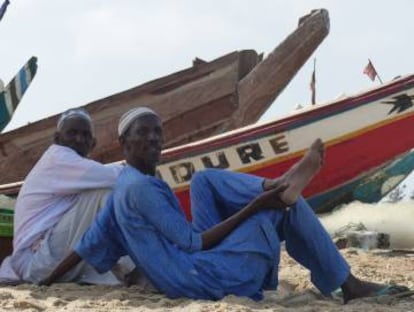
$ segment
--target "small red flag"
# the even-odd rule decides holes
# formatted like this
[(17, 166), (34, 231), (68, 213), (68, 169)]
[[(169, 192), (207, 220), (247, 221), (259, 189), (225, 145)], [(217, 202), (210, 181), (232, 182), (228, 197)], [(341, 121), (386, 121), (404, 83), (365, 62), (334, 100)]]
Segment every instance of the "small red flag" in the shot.
[(363, 71), (363, 74), (365, 74), (373, 81), (374, 81), (376, 76), (378, 75), (373, 65), (370, 60), (366, 66)]

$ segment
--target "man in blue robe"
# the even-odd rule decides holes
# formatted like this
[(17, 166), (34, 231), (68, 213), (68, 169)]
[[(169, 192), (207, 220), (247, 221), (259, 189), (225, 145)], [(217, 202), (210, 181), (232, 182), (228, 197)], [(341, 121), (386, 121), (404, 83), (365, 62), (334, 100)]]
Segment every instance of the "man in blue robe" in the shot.
[[(211, 169), (196, 174), (191, 181), (191, 195), (193, 223), (187, 221), (172, 190), (166, 183), (155, 177), (155, 169), (160, 157), (163, 136), (161, 121), (154, 111), (141, 107), (128, 112), (121, 118), (118, 131), (128, 165), (121, 173), (111, 195), (96, 220), (68, 256), (43, 283), (48, 284), (57, 279), (83, 259), (89, 263), (99, 272), (105, 272), (111, 269), (121, 256), (129, 255), (135, 264), (137, 271), (150, 281), (155, 288), (172, 298), (181, 297), (216, 300), (230, 294), (260, 300), (264, 289), (276, 289), (281, 242), (285, 241), (287, 251), (291, 257), (310, 270), (312, 282), (323, 294), (328, 295), (337, 288), (342, 288), (345, 303), (350, 299), (374, 295), (385, 286), (359, 280), (351, 274), (349, 265), (345, 261), (311, 209), (300, 194), (319, 169), (323, 160), (323, 144), (318, 138), (303, 159), (279, 179), (271, 180), (245, 174)], [(405, 287), (396, 287), (392, 291), (403, 291)]]

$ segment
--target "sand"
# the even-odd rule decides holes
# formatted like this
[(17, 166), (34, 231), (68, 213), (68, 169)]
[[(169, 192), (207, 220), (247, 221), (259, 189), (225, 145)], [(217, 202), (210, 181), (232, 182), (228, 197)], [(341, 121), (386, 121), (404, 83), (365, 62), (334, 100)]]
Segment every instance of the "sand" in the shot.
[[(414, 311), (414, 297), (399, 299), (385, 297), (350, 301), (348, 305), (343, 305), (339, 299), (328, 299), (321, 296), (309, 281), (309, 273), (283, 252), (280, 268), (280, 285), (278, 291), (267, 291), (263, 301), (257, 302), (244, 298), (229, 296), (219, 301), (209, 301), (182, 299), (171, 300), (160, 294), (145, 292), (136, 287), (82, 286), (74, 284), (55, 284), (50, 287), (29, 285), (21, 285), (13, 287), (0, 287), (0, 311), (150, 311), (154, 312), (169, 311), (231, 311), (235, 312), (250, 311), (397, 311)], [(408, 252), (364, 251), (356, 249), (347, 249), (342, 252), (351, 265), (355, 274), (360, 277), (379, 282), (388, 283), (400, 283), (414, 289), (414, 253)]]
[[(331, 299), (322, 297), (310, 282), (309, 273), (286, 254), (282, 252), (279, 276), (280, 282), (278, 291), (266, 291), (264, 301), (257, 302), (244, 298), (229, 296), (217, 302), (209, 301), (182, 299), (171, 300), (160, 294), (150, 293), (136, 287), (82, 286), (74, 284), (56, 284), (49, 287), (41, 287), (27, 284), (14, 287), (0, 287), (0, 311), (87, 311), (91, 312), (102, 311), (149, 311), (153, 312), (172, 311), (193, 311), (208, 312), (231, 311), (235, 312), (254, 311), (359, 311), (414, 311), (414, 296), (400, 299), (386, 297), (355, 300), (344, 306), (339, 298)], [(414, 289), (414, 228), (412, 224), (414, 217), (414, 205), (413, 201), (395, 204), (384, 203), (372, 205), (355, 203), (345, 206), (334, 213), (322, 217), (322, 223), (331, 234), (348, 223), (362, 222), (369, 230), (382, 231), (391, 234), (391, 248), (405, 248), (404, 252), (377, 250), (366, 251), (359, 249), (346, 249), (341, 251), (350, 264), (355, 275), (363, 279), (384, 283), (395, 283), (402, 284)]]

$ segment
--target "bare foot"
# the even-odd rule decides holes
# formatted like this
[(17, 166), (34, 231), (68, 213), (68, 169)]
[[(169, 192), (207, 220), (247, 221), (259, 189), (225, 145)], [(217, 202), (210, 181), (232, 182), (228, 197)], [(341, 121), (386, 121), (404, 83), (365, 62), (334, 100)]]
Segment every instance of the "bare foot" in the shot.
[(324, 154), (324, 147), (323, 143), (320, 139), (316, 139), (312, 144), (309, 150), (300, 161), (291, 168), (286, 174), (286, 180), (289, 185), (289, 187), (281, 194), (280, 199), (288, 205), (290, 205), (297, 201), (303, 190), (307, 186), (311, 180), (319, 170), (323, 162)]
[(298, 163), (293, 166), (281, 177), (271, 180), (265, 180), (264, 185), (264, 190), (269, 190), (278, 186), (284, 183), (288, 185), (287, 189), (280, 194), (280, 199), (288, 206), (296, 202), (304, 189), (319, 170), (323, 163), (324, 153), (324, 146), (322, 140), (317, 138), (312, 144), (309, 150)]

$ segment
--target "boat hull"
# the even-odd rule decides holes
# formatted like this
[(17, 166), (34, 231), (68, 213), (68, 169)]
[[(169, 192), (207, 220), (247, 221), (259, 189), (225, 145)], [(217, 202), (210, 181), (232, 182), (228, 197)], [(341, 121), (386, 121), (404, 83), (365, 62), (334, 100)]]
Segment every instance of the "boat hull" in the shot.
[(339, 206), (353, 201), (357, 201), (367, 203), (373, 203), (379, 201), (396, 187), (414, 170), (414, 152), (410, 152), (397, 159), (389, 162), (385, 165), (379, 168), (375, 168), (369, 172), (363, 174), (351, 181), (346, 182), (342, 185), (319, 194), (309, 197), (308, 201), (313, 209), (318, 213), (328, 212)]
[[(407, 154), (414, 146), (414, 107), (414, 75), (391, 82), (391, 83), (361, 94), (296, 112), (287, 117), (259, 125), (250, 126), (207, 139), (163, 151), (161, 164), (157, 167), (157, 175), (164, 180), (172, 187), (180, 201), (187, 216), (191, 219), (189, 192), (191, 177), (198, 171), (208, 168), (215, 168), (249, 173), (268, 178), (278, 177), (284, 173), (303, 156), (307, 149), (316, 138), (321, 138), (325, 144), (326, 153), (323, 167), (302, 194), (309, 199), (315, 212), (326, 212), (338, 205), (354, 200), (370, 202), (377, 201), (389, 191), (413, 169), (414, 157), (411, 153)], [(17, 193), (21, 183), (0, 186), (0, 193), (7, 194)]]
[[(401, 157), (414, 146), (414, 110), (413, 106), (414, 92), (414, 76), (409, 76), (366, 93), (294, 114), (289, 117), (262, 125), (251, 127), (232, 133), (196, 143), (165, 151), (162, 164), (158, 168), (158, 175), (172, 186), (190, 218), (188, 188), (191, 177), (195, 172), (208, 168), (218, 168), (249, 173), (269, 178), (280, 176), (302, 157), (306, 150), (317, 137), (325, 141), (326, 155), (323, 167), (304, 192), (304, 196), (313, 200), (315, 210), (321, 212), (334, 208), (332, 203), (339, 204), (340, 200), (328, 204), (330, 199), (326, 194), (336, 194), (334, 191), (383, 168), (393, 160)], [(315, 199), (324, 194), (328, 197), (319, 201)]]

